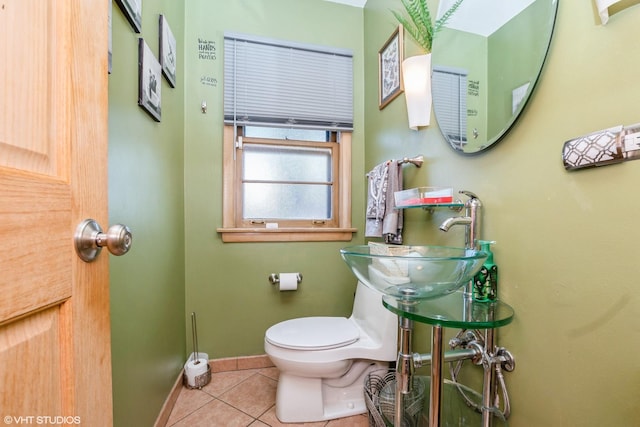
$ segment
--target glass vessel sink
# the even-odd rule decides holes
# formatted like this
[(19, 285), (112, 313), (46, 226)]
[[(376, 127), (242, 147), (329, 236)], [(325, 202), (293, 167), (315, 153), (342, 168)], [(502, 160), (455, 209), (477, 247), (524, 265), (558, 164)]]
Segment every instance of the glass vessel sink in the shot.
[(437, 298), (455, 292), (471, 279), (479, 271), (487, 257), (487, 253), (479, 250), (440, 246), (403, 246), (372, 243), (368, 245), (360, 245), (347, 247), (340, 250), (341, 256), (355, 275), (363, 284), (402, 301), (416, 301)]

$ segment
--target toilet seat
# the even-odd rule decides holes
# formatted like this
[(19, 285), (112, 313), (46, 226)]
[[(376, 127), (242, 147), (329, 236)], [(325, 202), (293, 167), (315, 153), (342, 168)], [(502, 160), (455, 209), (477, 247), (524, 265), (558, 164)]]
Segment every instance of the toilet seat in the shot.
[(274, 345), (279, 347), (297, 350), (322, 350), (342, 347), (350, 344), (358, 340), (360, 335), (358, 327), (353, 322), (346, 318), (340, 317), (306, 317), (287, 320), (274, 325), (267, 330), (265, 336), (266, 341)]

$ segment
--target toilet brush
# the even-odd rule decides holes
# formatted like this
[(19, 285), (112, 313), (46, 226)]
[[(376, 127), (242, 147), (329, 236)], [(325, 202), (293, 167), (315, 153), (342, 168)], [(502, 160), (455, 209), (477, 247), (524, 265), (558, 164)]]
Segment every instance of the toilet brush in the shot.
[(193, 359), (186, 362), (184, 369), (183, 382), (186, 387), (191, 388), (201, 388), (209, 383), (211, 379), (211, 370), (208, 361), (208, 355), (198, 352), (196, 316), (195, 312), (191, 312), (192, 325)]

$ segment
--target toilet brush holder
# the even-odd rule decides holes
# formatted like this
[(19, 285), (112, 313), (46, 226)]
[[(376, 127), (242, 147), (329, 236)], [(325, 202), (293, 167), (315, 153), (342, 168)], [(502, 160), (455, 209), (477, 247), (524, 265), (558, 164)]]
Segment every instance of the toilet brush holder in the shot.
[(211, 381), (211, 367), (210, 369), (208, 354), (198, 352), (197, 330), (196, 323), (196, 317), (195, 312), (191, 314), (192, 320), (192, 335), (194, 350), (184, 367), (183, 382), (186, 387), (192, 389), (196, 388), (200, 389), (206, 385)]
[[(191, 359), (185, 364), (183, 379), (184, 386), (190, 389), (200, 389), (208, 384), (211, 380), (211, 369), (207, 358), (201, 357), (195, 360)], [(205, 353), (199, 353), (198, 356), (202, 355)]]

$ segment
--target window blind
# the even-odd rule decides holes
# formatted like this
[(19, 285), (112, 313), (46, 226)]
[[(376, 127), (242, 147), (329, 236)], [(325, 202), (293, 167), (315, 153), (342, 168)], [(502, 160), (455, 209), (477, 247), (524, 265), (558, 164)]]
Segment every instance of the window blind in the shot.
[(353, 55), (351, 51), (229, 33), (224, 34), (224, 120), (226, 124), (276, 126), (338, 130), (353, 130)]
[(467, 107), (466, 103), (467, 89), (467, 73), (462, 70), (445, 67), (433, 66), (432, 85), (433, 98), (438, 98), (438, 107), (435, 111), (437, 120), (442, 132), (447, 138), (449, 142), (461, 148), (467, 143)]

